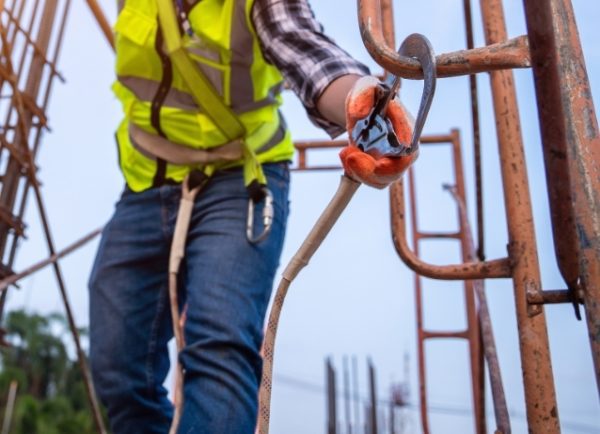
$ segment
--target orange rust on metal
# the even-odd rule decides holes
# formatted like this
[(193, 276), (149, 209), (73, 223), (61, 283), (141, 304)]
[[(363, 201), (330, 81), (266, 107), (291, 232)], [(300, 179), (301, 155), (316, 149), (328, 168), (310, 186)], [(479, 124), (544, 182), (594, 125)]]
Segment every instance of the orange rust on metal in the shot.
[[(497, 352), (491, 319), (485, 293), (483, 280), (472, 280), (471, 283), (473, 292), (477, 295), (478, 306), (477, 315), (479, 320), (481, 336), (481, 351), (487, 363), (497, 429), (495, 432), (500, 432), (504, 434), (510, 434), (511, 430), (509, 417)], [(477, 256), (473, 239), (471, 227), (467, 216), (466, 201), (464, 196), (461, 197), (457, 188), (452, 186), (449, 191), (457, 202), (463, 237), (462, 240), (468, 259), (477, 261)], [(478, 427), (480, 431), (486, 432), (485, 421), (485, 416)], [(481, 394), (485, 393), (482, 385)], [(483, 376), (483, 369), (480, 374)]]
[[(29, 135), (34, 114), (26, 109), (23, 102), (23, 95), (28, 94), (31, 98), (38, 95), (43, 73), (43, 67), (46, 62), (46, 53), (48, 48), (57, 6), (56, 2), (48, 1), (45, 5), (42, 19), (39, 26), (38, 41), (39, 49), (44, 51), (35, 51), (31, 63), (30, 70), (24, 92), (20, 92), (16, 81), (9, 81), (13, 91), (14, 110), (17, 114), (17, 128), (11, 146), (6, 148), (10, 150), (15, 147), (15, 152), (11, 152), (3, 178), (2, 187), (0, 194), (0, 205), (8, 209), (12, 209), (15, 201), (21, 175), (24, 167), (31, 169), (27, 166), (33, 162), (23, 159), (21, 155), (26, 155), (29, 151)], [(7, 233), (11, 227), (0, 221), (0, 256), (4, 255)], [(14, 71), (7, 46), (3, 44), (3, 55), (5, 59), (5, 66), (10, 76), (14, 76)], [(7, 123), (13, 110), (9, 109), (7, 117)], [(4, 41), (5, 35), (1, 34)]]
[(423, 339), (435, 339), (452, 338), (469, 339), (469, 330), (456, 332), (444, 331), (423, 331)]
[[(58, 74), (55, 67), (55, 61), (60, 51), (70, 0), (62, 3), (63, 16), (57, 20), (58, 0), (44, 0), (40, 14), (37, 7), (41, 2), (35, 0), (33, 7), (25, 8), (26, 0), (14, 0), (12, 10), (19, 4), (16, 23), (11, 23), (12, 41), (7, 44), (9, 35), (1, 28), (2, 48), (0, 67), (5, 69), (4, 77), (8, 77), (8, 89), (12, 92), (10, 104), (7, 108), (5, 125), (10, 125), (16, 115), (15, 128), (11, 130), (3, 129), (0, 153), (8, 151), (8, 160), (1, 178), (0, 207), (8, 212), (15, 208), (18, 193), (22, 195), (19, 218), (22, 218), (29, 188), (33, 188), (50, 254), (54, 255), (55, 251), (36, 173), (34, 160), (45, 121), (44, 111), (48, 102), (51, 85)], [(85, 357), (60, 268), (54, 263), (54, 270), (65, 309), (69, 327), (72, 334), (85, 387), (97, 430), (101, 434), (106, 432)], [(23, 234), (15, 228), (14, 219), (0, 219), (0, 257), (3, 265), (10, 266), (14, 260), (18, 238)], [(18, 44), (21, 51), (18, 68), (14, 70), (12, 61), (14, 42), (17, 34), (22, 34), (25, 40), (25, 44)], [(30, 15), (29, 26), (27, 30), (19, 24), (24, 9)], [(47, 60), (51, 41), (54, 45), (54, 61)], [(25, 73), (27, 78), (22, 91), (19, 87), (18, 80)], [(0, 317), (3, 311), (6, 291), (0, 297)], [(6, 256), (8, 240), (12, 235), (12, 246)], [(35, 40), (32, 38), (34, 27), (36, 31)], [(36, 103), (41, 94), (42, 104)], [(4, 87), (6, 81), (1, 81), (0, 88)], [(29, 69), (24, 73), (26, 62)], [(58, 28), (58, 35), (53, 34)], [(45, 92), (41, 89), (45, 84)]]
[(584, 303), (584, 294), (583, 290), (577, 290), (575, 295), (569, 290), (545, 290), (537, 292), (528, 292), (527, 297), (528, 302), (532, 304), (552, 304), (573, 303), (573, 297), (574, 295), (577, 303)]
[[(11, 13), (7, 12), (6, 13), (9, 18), (9, 21), (13, 23), (15, 36), (17, 32), (22, 35), (25, 39), (28, 45), (33, 48), (33, 52), (43, 58), (48, 66), (55, 75), (63, 82), (65, 82), (64, 78), (57, 69), (55, 63), (45, 58), (47, 49), (43, 47), (39, 44), (32, 38), (31, 33), (21, 26), (15, 17)], [(7, 41), (6, 43), (9, 51), (14, 43), (14, 36), (13, 38), (13, 42), (11, 43)], [(20, 67), (19, 69), (19, 73), (22, 72)]]
[[(480, 72), (511, 68), (525, 68), (530, 66), (528, 43), (526, 35), (484, 47), (442, 54), (437, 56), (437, 77), (444, 77), (465, 75)], [(359, 18), (359, 24), (362, 38), (366, 48), (375, 61), (386, 70), (403, 78), (414, 79), (422, 79), (422, 71), (418, 62), (414, 59), (398, 55), (394, 47), (390, 46), (384, 36), (380, 0), (358, 0)]]
[(99, 5), (96, 0), (86, 0), (86, 1), (100, 28), (107, 41), (113, 50), (115, 49), (115, 45), (114, 36), (111, 26), (108, 21), (104, 13)]
[(15, 232), (18, 236), (24, 236), (25, 225), (19, 217), (13, 215), (10, 211), (5, 208), (0, 206), (0, 220), (11, 227)]
[[(485, 260), (484, 214), (483, 213), (483, 182), (481, 156), (481, 140), (479, 116), (479, 108), (477, 78), (475, 74), (469, 75), (471, 111), (471, 117), (473, 140), (473, 152), (476, 204), (477, 238), (477, 258), (480, 260)], [(463, 0), (463, 11), (465, 23), (467, 49), (474, 49), (474, 44), (473, 30), (472, 9), (471, 0)]]
[(416, 240), (425, 239), (460, 239), (461, 235), (460, 232), (451, 232), (447, 233), (439, 232), (419, 232), (420, 233), (416, 234)]
[[(464, 283), (464, 291), (468, 330), (468, 338), (470, 342), (469, 349), (471, 365), (471, 372), (473, 389), (472, 391), (473, 395), (475, 418), (475, 430), (480, 434), (486, 434), (484, 395), (482, 392), (484, 387), (483, 380), (483, 366), (481, 358), (481, 340), (478, 316), (476, 307), (475, 296), (473, 285), (473, 280), (466, 280)], [(460, 136), (458, 130), (452, 129), (452, 148), (454, 167), (455, 187), (457, 196), (466, 204), (466, 197), (464, 173), (462, 162), (462, 158)], [(458, 218), (460, 223), (459, 225), (461, 236), (461, 258), (464, 262), (473, 261), (477, 261), (477, 259), (471, 255), (471, 247), (467, 239), (468, 235), (466, 232), (470, 229), (461, 217), (460, 207), (457, 207)]]
[[(418, 273), (414, 273), (414, 277), (417, 338), (418, 371), (419, 377), (419, 397), (421, 424), (423, 434), (429, 434), (428, 402), (427, 397), (427, 372), (425, 366), (425, 348), (426, 332), (424, 322), (422, 278)], [(411, 207), (412, 232), (415, 255), (419, 255), (420, 250), (419, 235), (416, 206)], [(409, 175), (409, 185), (411, 197), (414, 197), (414, 171), (410, 168)], [(399, 185), (399, 190), (403, 191), (403, 186)], [(390, 205), (393, 206), (393, 200)], [(391, 196), (394, 194), (390, 191)]]
[[(392, 0), (380, 0), (380, 8), (382, 20), (382, 31), (384, 39), (387, 45), (393, 47), (396, 45), (395, 30), (393, 15), (393, 7)], [(385, 76), (390, 72), (385, 71)]]
[(38, 106), (35, 100), (30, 96), (26, 94), (21, 94), (21, 98), (24, 108), (28, 110), (33, 116), (37, 117), (39, 121), (38, 125), (43, 127), (47, 127), (47, 119), (45, 114), (42, 108)]
[[(23, 15), (25, 8), (25, 0), (20, 1), (19, 9), (14, 17), (15, 8), (17, 4), (17, 0), (13, 0), (10, 10), (8, 7), (3, 11), (8, 15), (9, 19), (6, 36), (10, 36), (10, 41), (8, 47), (8, 52), (11, 53), (16, 41), (17, 34), (23, 32), (27, 35), (30, 35), (34, 25), (34, 21), (33, 19), (36, 14), (39, 4), (39, 2), (34, 3), (31, 13), (31, 19), (29, 23), (28, 30), (23, 30), (18, 27)], [(12, 35), (9, 34), (12, 29)], [(12, 20), (12, 18), (16, 18), (16, 20)]]
[(396, 250), (401, 258), (413, 271), (426, 277), (443, 280), (457, 280), (491, 278), (505, 278), (511, 276), (510, 264), (508, 258), (504, 258), (481, 262), (467, 262), (459, 264), (441, 266), (429, 264), (421, 260), (416, 253), (410, 249), (406, 236), (406, 225), (403, 184), (402, 179), (390, 186), (391, 222), (393, 239)]
[(524, 4), (531, 47), (539, 114), (554, 232), (555, 251), (560, 270), (570, 290), (575, 296), (582, 288), (585, 301), (586, 316), (598, 390), (600, 391), (600, 134), (571, 0), (553, 0), (547, 1), (525, 0)]
[(29, 164), (29, 162), (23, 154), (22, 150), (17, 148), (13, 143), (7, 140), (4, 136), (0, 136), (0, 146), (5, 147), (9, 152), (12, 157), (19, 161), (22, 167), (27, 168)]
[(34, 273), (48, 265), (56, 263), (60, 259), (68, 255), (94, 239), (101, 233), (102, 228), (98, 228), (73, 243), (62, 250), (39, 262), (29, 267), (18, 273), (12, 274), (0, 280), (0, 292), (4, 291), (11, 285), (15, 285), (20, 280)]
[(421, 137), (419, 141), (421, 145), (425, 144), (432, 145), (444, 145), (453, 141), (453, 134), (445, 134), (447, 135), (441, 134), (436, 135), (430, 134), (432, 135), (425, 135)]
[(294, 171), (319, 171), (338, 170), (342, 168), (338, 165), (318, 166), (309, 166), (307, 159), (307, 152), (308, 150), (341, 148), (347, 145), (349, 141), (345, 140), (321, 141), (316, 140), (314, 141), (303, 141), (295, 142), (294, 145), (297, 151), (298, 159), (297, 165), (291, 169)]
[[(467, 328), (462, 331), (432, 331), (424, 330), (422, 321), (423, 313), (423, 299), (421, 277), (416, 273), (415, 280), (418, 338), (421, 415), (422, 424), (424, 433), (429, 432), (428, 423), (425, 366), (424, 340), (436, 338), (462, 338), (468, 341), (475, 432), (482, 434), (486, 433), (484, 390), (485, 386), (484, 377), (484, 365), (482, 356), (480, 327), (474, 292), (473, 280), (465, 280), (463, 286)], [(465, 192), (459, 131), (453, 129), (451, 134), (436, 136), (442, 139), (442, 144), (446, 146), (450, 145), (452, 149), (452, 156), (456, 189), (461, 198), (465, 199)], [(411, 214), (413, 243), (415, 255), (419, 255), (419, 241), (425, 239), (432, 239), (437, 234), (423, 233), (418, 229), (417, 202), (415, 190), (415, 182), (414, 169), (411, 169), (409, 175), (410, 210)], [(476, 262), (476, 258), (471, 255), (468, 246), (468, 238), (465, 231), (469, 229), (460, 219), (459, 231), (452, 233), (440, 233), (438, 239), (442, 240), (451, 238), (460, 241), (463, 262)], [(399, 204), (394, 202), (405, 199), (392, 195), (391, 207), (404, 207), (403, 203)], [(396, 188), (402, 191), (402, 186)], [(436, 144), (432, 140), (429, 144)], [(396, 227), (397, 222), (391, 224)], [(404, 221), (399, 223), (404, 226)], [(460, 218), (460, 208), (458, 212)]]
[[(539, 290), (541, 283), (531, 203), (513, 75), (511, 71), (492, 71), (490, 75), (502, 173), (503, 189), (509, 237), (509, 253), (511, 261), (516, 309), (528, 424), (530, 432), (554, 434), (560, 432), (558, 413), (549, 349), (545, 315), (542, 308), (528, 305), (526, 299), (527, 289)], [(506, 24), (501, 0), (480, 0), (487, 45), (506, 41)]]
[(316, 140), (314, 141), (298, 141), (294, 143), (296, 150), (301, 151), (308, 149), (318, 149), (341, 148), (348, 144), (348, 140), (340, 140), (320, 141)]

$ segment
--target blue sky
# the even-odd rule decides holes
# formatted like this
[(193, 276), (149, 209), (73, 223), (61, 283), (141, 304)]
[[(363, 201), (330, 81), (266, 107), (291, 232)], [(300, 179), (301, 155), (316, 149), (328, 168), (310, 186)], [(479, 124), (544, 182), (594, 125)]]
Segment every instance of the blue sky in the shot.
[[(361, 388), (366, 392), (365, 357), (370, 356), (377, 367), (380, 397), (385, 400), (389, 383), (404, 378), (403, 353), (409, 352), (412, 401), (417, 402), (415, 323), (412, 275), (396, 255), (391, 241), (387, 192), (362, 187), (321, 249), (291, 287), (282, 318), (276, 356), (272, 433), (297, 434), (325, 432), (325, 394), (293, 386), (279, 379), (294, 378), (318, 386), (324, 383), (324, 358), (331, 355), (340, 372), (343, 355), (356, 355), (361, 365)], [(121, 111), (109, 89), (113, 77), (112, 54), (83, 2), (74, 2), (59, 66), (68, 83), (55, 85), (48, 113), (53, 132), (45, 135), (38, 164), (56, 244), (59, 248), (105, 223), (122, 188), (113, 136)], [(546, 308), (560, 414), (564, 433), (600, 433), (600, 410), (584, 322), (576, 322), (569, 305)], [(554, 260), (531, 71), (515, 71), (534, 210), (543, 284), (546, 289), (564, 288)], [(526, 432), (523, 396), (512, 285), (507, 279), (486, 283), (509, 405), (513, 415), (513, 433)], [(462, 2), (454, 0), (429, 0), (420, 2), (395, 1), (396, 32), (398, 41), (414, 31), (427, 35), (438, 54), (464, 48)], [(479, 74), (483, 154), (487, 257), (505, 257), (507, 239), (488, 75)], [(457, 224), (452, 200), (440, 187), (452, 177), (448, 150), (423, 149), (417, 165), (420, 225), (423, 230), (452, 230)], [(460, 409), (470, 408), (466, 345), (461, 342), (428, 343), (429, 398), (432, 405)], [(291, 213), (282, 264), (289, 260), (337, 187), (340, 173), (297, 173), (292, 176)], [(473, 217), (473, 183), (468, 82), (466, 78), (441, 79), (424, 133), (444, 133), (459, 127), (463, 138), (470, 212)], [(335, 2), (312, 2), (316, 14), (334, 40), (377, 72), (381, 71), (366, 53), (359, 36), (355, 2), (342, 0)], [(458, 329), (465, 325), (460, 283), (426, 281), (426, 326), (433, 329)], [(593, 95), (598, 104), (600, 96), (600, 50), (596, 25), (600, 20), (600, 3), (592, 0), (574, 0)], [(93, 243), (61, 262), (77, 320), (81, 326), (88, 324), (86, 283), (97, 244)], [(9, 309), (21, 307), (44, 312), (62, 309), (52, 273), (45, 270), (22, 282), (22, 290), (10, 292)], [(22, 243), (15, 270), (21, 269), (47, 255), (33, 201), (27, 213), (29, 239)], [(284, 112), (296, 139), (326, 138), (307, 119), (296, 97), (286, 94)], [(473, 432), (472, 418), (460, 412), (431, 412), (431, 432)], [(440, 264), (458, 262), (459, 248), (449, 243), (431, 243), (422, 251), (426, 260)], [(507, 0), (505, 7), (510, 37), (525, 33), (521, 1)], [(402, 93), (406, 106), (417, 112), (422, 83), (404, 81)], [(475, 39), (478, 46), (483, 44), (479, 9), (474, 5)], [(416, 410), (408, 411), (409, 432), (418, 432), (419, 420)], [(112, 23), (115, 15), (113, 1), (100, 2)], [(316, 161), (337, 161), (335, 153), (320, 155)]]

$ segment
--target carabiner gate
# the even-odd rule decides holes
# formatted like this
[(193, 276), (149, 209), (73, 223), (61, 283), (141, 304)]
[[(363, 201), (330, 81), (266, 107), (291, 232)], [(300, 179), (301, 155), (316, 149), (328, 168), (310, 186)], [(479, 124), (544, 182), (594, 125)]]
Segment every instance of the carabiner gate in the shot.
[(247, 238), (250, 243), (255, 244), (265, 239), (270, 233), (274, 216), (273, 202), (274, 203), (272, 192), (265, 186), (263, 187), (264, 197), (264, 205), (262, 213), (263, 223), (263, 231), (256, 237), (254, 237), (254, 232), (253, 228), (254, 224), (254, 212), (255, 204), (252, 198), (249, 199), (248, 208), (247, 225), (246, 232)]

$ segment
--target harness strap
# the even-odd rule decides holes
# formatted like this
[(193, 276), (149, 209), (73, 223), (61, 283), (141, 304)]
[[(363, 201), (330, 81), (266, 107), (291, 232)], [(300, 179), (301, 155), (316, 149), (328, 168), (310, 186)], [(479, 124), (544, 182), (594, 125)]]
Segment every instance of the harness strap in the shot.
[(233, 112), (224, 102), (221, 97), (201, 70), (190, 59), (183, 45), (172, 0), (156, 0), (160, 25), (163, 31), (166, 51), (170, 57), (186, 83), (195, 101), (203, 110), (229, 141), (242, 138), (247, 134), (244, 126)]
[(141, 153), (149, 158), (159, 158), (175, 165), (202, 165), (224, 163), (239, 160), (243, 155), (243, 145), (241, 140), (235, 140), (218, 147), (209, 149), (197, 149), (178, 144), (159, 136), (146, 131), (134, 124), (130, 122), (128, 129), (132, 145)]
[[(182, 193), (171, 248), (169, 260), (169, 296), (173, 328), (178, 354), (182, 351), (185, 345), (182, 319), (179, 311), (178, 288), (178, 275), (181, 262), (185, 255), (185, 247), (196, 196), (209, 178), (198, 171), (192, 171), (185, 179), (182, 184)], [(176, 370), (176, 381), (174, 401), (174, 414), (169, 434), (176, 434), (182, 414), (183, 398), (183, 367), (179, 358)]]
[(167, 53), (188, 87), (197, 105), (202, 108), (207, 115), (229, 141), (241, 140), (243, 145), (244, 165), (244, 178), (246, 186), (255, 197), (259, 196), (251, 185), (255, 182), (261, 185), (266, 185), (266, 179), (256, 155), (244, 140), (246, 136), (246, 128), (231, 109), (226, 104), (205, 75), (191, 60), (183, 44), (178, 25), (176, 14), (172, 0), (156, 0), (160, 25), (162, 29)]

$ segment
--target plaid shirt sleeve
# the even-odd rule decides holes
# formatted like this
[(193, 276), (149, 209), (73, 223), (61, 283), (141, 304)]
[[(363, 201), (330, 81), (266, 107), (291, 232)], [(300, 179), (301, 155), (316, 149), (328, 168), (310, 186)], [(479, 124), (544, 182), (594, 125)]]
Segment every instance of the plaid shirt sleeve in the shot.
[(325, 119), (318, 111), (316, 105), (318, 99), (330, 83), (341, 76), (349, 74), (368, 75), (369, 71), (367, 67), (355, 60), (324, 34), (323, 27), (316, 19), (307, 0), (255, 0), (252, 12), (253, 21), (265, 58), (280, 70), (289, 86), (300, 98), (312, 122), (324, 129), (332, 138), (344, 132), (343, 128)]

